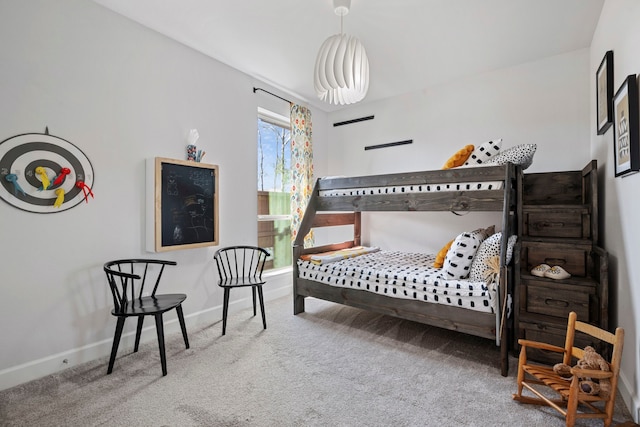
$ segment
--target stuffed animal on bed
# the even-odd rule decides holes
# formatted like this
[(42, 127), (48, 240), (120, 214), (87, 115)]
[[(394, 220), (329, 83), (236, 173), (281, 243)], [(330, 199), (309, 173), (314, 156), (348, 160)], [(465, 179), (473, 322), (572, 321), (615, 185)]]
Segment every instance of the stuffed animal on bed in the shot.
[[(583, 358), (579, 360), (575, 366), (580, 369), (591, 370), (599, 370), (607, 372), (610, 370), (609, 365), (603, 357), (595, 351), (594, 347), (588, 346), (584, 350)], [(590, 378), (581, 378), (580, 383), (580, 390), (585, 393), (590, 395), (594, 395), (598, 394), (604, 398), (608, 397), (611, 391), (611, 384), (609, 379), (601, 379), (598, 383)], [(559, 363), (553, 366), (554, 373), (564, 378), (569, 378), (572, 376), (571, 367), (563, 363)]]

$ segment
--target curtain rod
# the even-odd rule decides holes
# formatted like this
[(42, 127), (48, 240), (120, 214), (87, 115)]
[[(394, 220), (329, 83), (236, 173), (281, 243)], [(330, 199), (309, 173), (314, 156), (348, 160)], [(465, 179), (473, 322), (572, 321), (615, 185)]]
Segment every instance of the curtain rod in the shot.
[(255, 93), (259, 90), (282, 100), (289, 103), (290, 104), (292, 104), (292, 102), (282, 97), (268, 91), (261, 88), (253, 87), (253, 93)]

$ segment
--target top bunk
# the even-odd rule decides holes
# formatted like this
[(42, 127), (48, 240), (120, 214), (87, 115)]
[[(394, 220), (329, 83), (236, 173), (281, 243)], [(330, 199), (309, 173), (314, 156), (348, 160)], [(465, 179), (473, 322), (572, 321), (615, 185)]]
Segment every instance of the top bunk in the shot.
[(504, 190), (510, 188), (510, 182), (515, 176), (515, 165), (510, 163), (506, 165), (462, 168), (353, 177), (320, 178), (317, 182), (317, 189), (320, 200), (316, 210), (405, 211), (424, 211), (447, 210), (458, 208), (475, 210), (498, 211), (503, 209)]
[[(315, 226), (323, 225), (322, 215), (317, 215), (318, 212), (414, 211), (449, 211), (457, 215), (462, 215), (471, 211), (501, 211), (506, 213), (516, 208), (518, 180), (522, 175), (521, 167), (511, 163), (497, 166), (467, 167), (451, 169), (349, 177), (330, 177), (317, 179), (298, 233), (294, 245), (301, 245), (306, 234)], [(335, 222), (339, 217), (333, 216)]]

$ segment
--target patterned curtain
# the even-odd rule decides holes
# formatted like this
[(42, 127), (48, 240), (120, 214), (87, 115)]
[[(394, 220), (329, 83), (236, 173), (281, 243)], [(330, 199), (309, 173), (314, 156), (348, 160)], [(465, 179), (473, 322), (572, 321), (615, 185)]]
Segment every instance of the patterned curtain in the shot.
[[(291, 206), (292, 222), (291, 226), (292, 234), (292, 241), (295, 240), (296, 236), (310, 197), (313, 186), (313, 162), (312, 139), (312, 123), (310, 110), (306, 107), (295, 104), (291, 104), (290, 111), (291, 135), (291, 165), (292, 173)], [(305, 237), (304, 246), (308, 247), (313, 245), (313, 230)]]

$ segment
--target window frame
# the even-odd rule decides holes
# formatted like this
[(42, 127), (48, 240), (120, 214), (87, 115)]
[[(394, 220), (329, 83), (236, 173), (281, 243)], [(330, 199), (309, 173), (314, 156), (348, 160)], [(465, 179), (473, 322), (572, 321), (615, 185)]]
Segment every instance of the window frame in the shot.
[[(261, 107), (258, 107), (256, 120), (261, 120), (270, 124), (291, 130), (291, 126), (290, 119), (287, 117)], [(277, 221), (288, 220), (290, 225), (293, 219), (291, 214), (287, 215), (278, 214), (280, 215), (257, 215), (257, 222)], [(292, 265), (284, 267), (280, 267), (265, 269), (265, 273), (271, 275), (292, 270)], [(262, 191), (256, 188), (257, 193)]]

